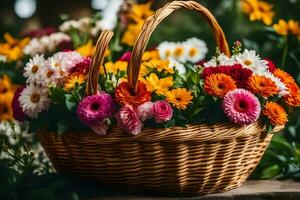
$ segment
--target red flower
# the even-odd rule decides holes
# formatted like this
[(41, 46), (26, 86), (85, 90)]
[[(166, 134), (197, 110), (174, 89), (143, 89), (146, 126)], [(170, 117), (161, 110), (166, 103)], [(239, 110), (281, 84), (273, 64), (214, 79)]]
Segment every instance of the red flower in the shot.
[(277, 68), (275, 64), (270, 60), (267, 58), (263, 59), (268, 62), (267, 66), (268, 64), (268, 69), (272, 74), (273, 72), (276, 68)]
[(81, 62), (77, 63), (76, 66), (71, 69), (71, 73), (75, 73), (86, 74), (88, 73), (91, 60), (90, 58), (86, 58)]
[(121, 57), (120, 59), (119, 57), (119, 61), (125, 61), (129, 63), (130, 62), (131, 54), (133, 54), (129, 51), (126, 51)]

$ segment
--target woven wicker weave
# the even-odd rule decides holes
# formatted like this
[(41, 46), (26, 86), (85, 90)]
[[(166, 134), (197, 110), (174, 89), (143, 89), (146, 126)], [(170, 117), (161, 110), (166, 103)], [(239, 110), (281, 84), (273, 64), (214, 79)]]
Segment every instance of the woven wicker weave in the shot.
[[(191, 125), (186, 128), (176, 127), (165, 129), (158, 129), (144, 128), (143, 132), (136, 136), (132, 136), (115, 127), (110, 130), (107, 136), (99, 136), (91, 132), (87, 133), (68, 133), (58, 137), (56, 133), (43, 133), (39, 134), (41, 142), (54, 166), (58, 172), (70, 173), (109, 184), (121, 184), (138, 191), (157, 191), (163, 194), (182, 195), (193, 195), (206, 194), (226, 191), (240, 186), (253, 170), (259, 161), (271, 139), (273, 134), (263, 134), (264, 127), (258, 123), (242, 127), (229, 124), (203, 125)], [(141, 57), (151, 34), (160, 21), (175, 10), (181, 8), (186, 8), (198, 11), (212, 27), (217, 43), (221, 51), (229, 55), (228, 46), (223, 31), (209, 11), (196, 2), (190, 1), (174, 1), (157, 11), (154, 16), (148, 18), (135, 44), (128, 73), (129, 81), (134, 92), (136, 86)], [(98, 72), (102, 62), (105, 50), (113, 33), (109, 31), (104, 31), (98, 40), (96, 50), (89, 73), (87, 94), (96, 94), (97, 88)]]

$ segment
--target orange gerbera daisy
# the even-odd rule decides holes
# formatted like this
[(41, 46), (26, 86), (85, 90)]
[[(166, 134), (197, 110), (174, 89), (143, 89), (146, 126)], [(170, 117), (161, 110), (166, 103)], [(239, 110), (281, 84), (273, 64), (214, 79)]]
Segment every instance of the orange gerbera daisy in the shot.
[(288, 120), (287, 118), (287, 114), (283, 107), (278, 104), (274, 102), (267, 102), (265, 105), (264, 109), (262, 113), (270, 120), (271, 124), (275, 126), (278, 125), (284, 125), (286, 124)]
[(175, 107), (179, 109), (185, 110), (186, 109), (188, 104), (192, 103), (192, 101), (191, 101), (193, 97), (192, 94), (192, 92), (187, 90), (186, 88), (178, 88), (170, 91), (167, 91), (163, 94), (166, 96), (166, 100), (170, 103)]
[(234, 80), (228, 75), (221, 73), (217, 73), (209, 76), (205, 79), (204, 85), (204, 89), (207, 93), (215, 96), (222, 97), (226, 95), (229, 91), (236, 89), (236, 84)]
[(277, 77), (288, 87), (289, 84), (294, 84), (296, 83), (293, 77), (288, 73), (278, 68), (273, 71), (273, 75)]
[(122, 105), (128, 104), (129, 105), (133, 105), (131, 106), (136, 107), (148, 101), (150, 101), (151, 97), (151, 92), (148, 91), (146, 85), (143, 83), (139, 81), (138, 84), (137, 93), (135, 94), (133, 94), (130, 87), (129, 86), (128, 82), (123, 82), (118, 85), (115, 90), (115, 100)]
[(280, 91), (279, 90), (276, 85), (276, 83), (269, 78), (268, 78), (264, 76), (254, 75), (249, 78), (248, 83), (249, 88), (253, 93), (258, 94), (259, 94), (264, 97), (267, 98), (276, 94)]

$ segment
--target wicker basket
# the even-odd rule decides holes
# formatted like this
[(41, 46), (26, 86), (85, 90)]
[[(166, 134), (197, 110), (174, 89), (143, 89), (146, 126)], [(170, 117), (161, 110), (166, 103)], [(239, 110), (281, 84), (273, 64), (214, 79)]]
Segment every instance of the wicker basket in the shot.
[[(58, 137), (56, 133), (39, 133), (40, 140), (55, 168), (58, 172), (62, 172), (74, 174), (91, 179), (95, 179), (106, 184), (120, 184), (132, 189), (140, 191), (156, 191), (162, 194), (183, 195), (200, 195), (226, 191), (238, 187), (246, 180), (261, 158), (272, 137), (272, 134), (263, 134), (264, 128), (258, 123), (242, 127), (231, 124), (201, 125), (191, 125), (186, 128), (176, 127), (165, 129), (158, 129), (144, 128), (143, 132), (136, 136), (132, 136), (115, 127), (110, 130), (107, 136), (99, 136), (91, 132), (87, 133), (68, 133)], [(211, 26), (220, 50), (229, 56), (228, 46), (223, 31), (209, 11), (198, 3), (191, 1), (174, 1), (159, 9), (154, 16), (148, 18), (135, 44), (128, 71), (128, 77), (131, 87), (135, 92), (137, 83), (141, 58), (151, 34), (157, 25), (167, 16), (179, 8), (184, 8), (195, 10), (201, 14)], [(97, 90), (98, 74), (105, 50), (113, 33), (109, 31), (104, 31), (99, 38), (89, 73), (87, 88), (87, 94), (95, 94)]]

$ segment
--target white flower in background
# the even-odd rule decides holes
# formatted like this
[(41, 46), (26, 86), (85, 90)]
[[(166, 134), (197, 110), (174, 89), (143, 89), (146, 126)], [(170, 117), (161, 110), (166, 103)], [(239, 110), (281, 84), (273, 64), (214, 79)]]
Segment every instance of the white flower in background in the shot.
[(172, 53), (172, 57), (177, 60), (183, 63), (186, 62), (187, 58), (186, 57), (186, 50), (183, 44), (184, 43), (178, 42), (177, 43), (176, 42)]
[(281, 97), (286, 95), (289, 94), (289, 91), (285, 84), (277, 77), (272, 74), (271, 72), (267, 71), (263, 72), (261, 72), (256, 75), (265, 76), (267, 78), (271, 79), (276, 85), (279, 91), (279, 92), (278, 96)]
[(91, 18), (87, 17), (84, 17), (78, 20), (78, 27), (79, 25), (78, 29), (83, 32), (89, 32), (91, 28), (92, 24), (92, 22)]
[(7, 57), (4, 55), (0, 55), (0, 62), (6, 63), (5, 62), (7, 61)]
[(208, 53), (208, 49), (206, 43), (202, 40), (194, 37), (187, 40), (187, 41), (183, 43), (184, 48), (186, 53), (186, 55), (185, 55), (187, 60), (193, 63), (196, 63), (204, 59), (207, 53)]
[(23, 50), (24, 54), (33, 56), (37, 54), (40, 54), (48, 52), (53, 52), (61, 42), (66, 41), (71, 41), (71, 39), (67, 34), (60, 32), (56, 32), (58, 33), (53, 33), (48, 36), (43, 36), (40, 38), (34, 38), (25, 46)]
[(236, 64), (236, 61), (234, 59), (227, 56), (223, 53), (218, 56), (219, 57), (214, 57), (209, 61), (205, 63), (204, 62), (204, 67), (216, 67), (220, 65), (226, 66), (230, 66)]
[(24, 69), (25, 71), (23, 75), (27, 78), (27, 83), (39, 83), (42, 81), (41, 78), (41, 71), (44, 65), (45, 59), (44, 60), (44, 55), (36, 55), (32, 58), (31, 58)]
[(160, 59), (165, 60), (169, 59), (172, 55), (175, 47), (175, 43), (173, 42), (164, 42), (160, 43), (157, 47), (157, 49), (159, 53)]
[(178, 72), (178, 74), (183, 75), (186, 73), (186, 69), (184, 65), (176, 60), (172, 58), (170, 58), (169, 61), (170, 62), (169, 65), (172, 69), (176, 69)]
[(116, 26), (118, 19), (118, 11), (119, 11), (121, 6), (124, 2), (124, 0), (109, 0), (105, 8), (102, 11), (102, 17), (101, 22), (102, 20), (102, 26), (104, 29), (108, 29), (113, 30)]
[(59, 30), (63, 32), (67, 32), (72, 29), (79, 29), (79, 25), (78, 21), (74, 20), (69, 20), (64, 22), (59, 26)]
[(53, 55), (55, 56), (52, 57), (57, 57), (55, 58), (61, 61), (61, 67), (68, 72), (79, 63), (83, 61), (84, 59), (85, 58), (81, 56), (79, 52), (75, 51), (71, 51), (67, 52), (59, 52)]
[(254, 50), (249, 50), (245, 49), (243, 53), (239, 53), (239, 54), (235, 56), (235, 60), (239, 63), (244, 67), (249, 69), (255, 74), (262, 73), (266, 71), (267, 71), (268, 67), (267, 65), (268, 63), (267, 61), (263, 60), (259, 57)]
[(38, 118), (37, 117), (40, 112), (48, 110), (50, 105), (51, 101), (48, 97), (48, 89), (43, 87), (37, 86), (33, 84), (31, 84), (25, 88), (20, 95), (19, 100), (21, 106), (24, 113), (30, 117), (34, 118)]

